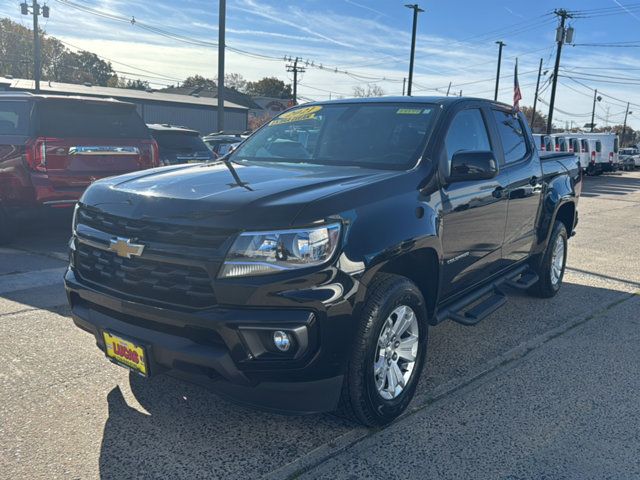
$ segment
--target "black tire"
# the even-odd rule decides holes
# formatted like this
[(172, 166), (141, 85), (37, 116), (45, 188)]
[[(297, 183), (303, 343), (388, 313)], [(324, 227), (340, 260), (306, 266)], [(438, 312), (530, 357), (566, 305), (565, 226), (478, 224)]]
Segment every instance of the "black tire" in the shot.
[(0, 206), (0, 245), (9, 243), (14, 237), (14, 232), (9, 223), (10, 223), (7, 215)]
[[(385, 425), (397, 418), (408, 406), (414, 395), (424, 364), (427, 345), (428, 325), (424, 298), (416, 285), (405, 277), (388, 274), (379, 274), (370, 285), (366, 302), (361, 313), (355, 341), (346, 370), (342, 393), (337, 414), (370, 427)], [(378, 340), (387, 319), (397, 307), (405, 305), (411, 308), (416, 315), (418, 326), (418, 346), (413, 370), (402, 392), (395, 398), (387, 400), (383, 398), (376, 388), (373, 363), (378, 353)]]
[[(561, 287), (566, 265), (568, 237), (565, 226), (561, 221), (556, 221), (555, 223), (546, 248), (542, 256), (533, 263), (532, 268), (539, 278), (537, 282), (528, 290), (530, 294), (543, 298), (549, 298), (555, 296)], [(563, 243), (562, 267), (558, 280), (554, 282), (552, 270), (552, 262), (555, 247), (560, 238)]]

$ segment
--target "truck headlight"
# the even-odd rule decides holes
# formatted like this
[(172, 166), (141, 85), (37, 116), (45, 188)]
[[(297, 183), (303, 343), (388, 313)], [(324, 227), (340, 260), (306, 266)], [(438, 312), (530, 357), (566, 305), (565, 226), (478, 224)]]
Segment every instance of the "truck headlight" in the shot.
[(228, 253), (219, 275), (224, 278), (262, 275), (320, 265), (328, 261), (335, 252), (339, 240), (340, 224), (336, 223), (315, 227), (275, 231), (249, 232), (242, 233), (235, 241)]

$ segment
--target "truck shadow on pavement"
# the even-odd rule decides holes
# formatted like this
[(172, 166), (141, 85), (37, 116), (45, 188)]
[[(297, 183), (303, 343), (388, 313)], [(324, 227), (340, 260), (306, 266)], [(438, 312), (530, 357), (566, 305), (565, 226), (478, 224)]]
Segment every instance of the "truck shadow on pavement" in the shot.
[[(256, 478), (285, 465), (322, 445), (331, 444), (334, 440), (358, 426), (328, 414), (292, 417), (266, 413), (228, 403), (204, 388), (184, 383), (167, 376), (144, 379), (132, 374), (129, 379), (134, 400), (127, 391), (115, 386), (106, 397), (109, 415), (104, 428), (99, 464), (101, 478)], [(504, 308), (474, 327), (465, 327), (448, 321), (431, 329), (427, 365), (419, 386), (412, 408), (428, 405), (433, 401), (434, 392), (451, 392), (476, 378), (484, 366), (574, 319), (583, 321), (630, 297), (638, 286), (601, 283), (599, 279), (572, 279), (566, 280), (559, 295), (552, 299), (543, 300), (530, 297), (522, 293), (514, 293)], [(141, 411), (136, 402), (146, 411)]]
[(583, 190), (581, 196), (586, 197), (596, 197), (602, 195), (611, 195), (622, 196), (640, 191), (640, 178), (627, 176), (627, 175), (612, 174), (593, 177), (586, 177), (583, 186)]

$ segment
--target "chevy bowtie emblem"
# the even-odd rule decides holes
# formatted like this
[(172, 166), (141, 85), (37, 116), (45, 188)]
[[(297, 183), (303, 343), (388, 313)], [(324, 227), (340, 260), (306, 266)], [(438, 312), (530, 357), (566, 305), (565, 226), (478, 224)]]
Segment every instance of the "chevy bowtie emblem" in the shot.
[(126, 258), (130, 258), (133, 256), (140, 256), (144, 250), (145, 246), (141, 244), (137, 244), (131, 243), (131, 239), (125, 238), (117, 237), (110, 240), (109, 250), (114, 252), (120, 257)]

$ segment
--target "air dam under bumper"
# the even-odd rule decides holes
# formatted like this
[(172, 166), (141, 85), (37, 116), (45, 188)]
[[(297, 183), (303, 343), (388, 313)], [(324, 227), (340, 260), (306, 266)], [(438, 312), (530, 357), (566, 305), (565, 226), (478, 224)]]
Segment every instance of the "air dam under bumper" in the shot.
[[(93, 289), (77, 279), (71, 268), (65, 273), (65, 285), (75, 325), (95, 336), (97, 346), (104, 351), (103, 330), (129, 338), (146, 347), (150, 375), (165, 373), (203, 386), (233, 401), (266, 410), (282, 413), (301, 414), (325, 412), (334, 410), (338, 403), (343, 381), (341, 373), (330, 376), (305, 375), (305, 370), (316, 371), (304, 365), (312, 364), (318, 348), (317, 323), (312, 312), (297, 310), (214, 309), (195, 313), (187, 313), (149, 306), (124, 300)], [(296, 352), (288, 358), (279, 358), (270, 351), (256, 351), (255, 339), (246, 342), (247, 332), (282, 330), (294, 332), (294, 347), (307, 349), (300, 358)]]

